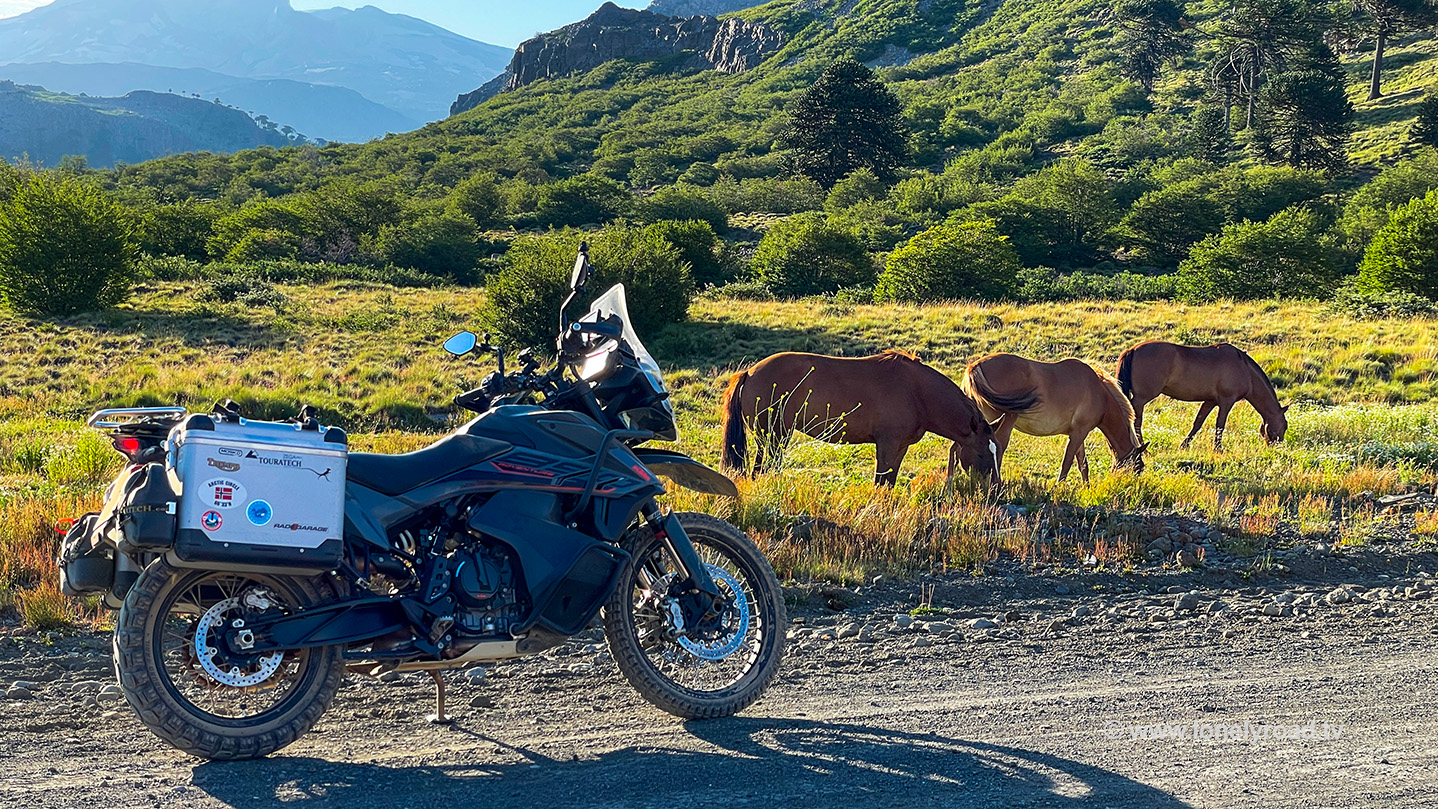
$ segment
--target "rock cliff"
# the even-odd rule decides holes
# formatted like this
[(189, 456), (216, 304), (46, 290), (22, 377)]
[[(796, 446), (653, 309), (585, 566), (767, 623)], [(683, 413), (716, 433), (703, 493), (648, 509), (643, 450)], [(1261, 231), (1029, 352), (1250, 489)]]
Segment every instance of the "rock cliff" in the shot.
[(644, 11), (621, 8), (607, 2), (589, 18), (521, 43), (504, 73), (472, 92), (461, 96), (450, 109), (452, 115), (466, 111), (499, 93), (514, 90), (536, 81), (582, 73), (614, 60), (650, 61), (680, 57), (674, 68), (682, 70), (710, 69), (734, 75), (754, 67), (778, 50), (783, 41), (779, 32), (764, 25), (737, 19), (719, 20), (710, 16), (673, 17)]

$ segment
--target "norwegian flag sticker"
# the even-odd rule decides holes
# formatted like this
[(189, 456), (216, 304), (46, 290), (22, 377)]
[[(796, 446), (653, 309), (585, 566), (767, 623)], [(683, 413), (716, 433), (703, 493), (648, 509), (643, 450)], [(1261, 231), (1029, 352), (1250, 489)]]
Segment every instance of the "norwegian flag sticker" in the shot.
[(216, 478), (204, 482), (201, 491), (210, 496), (210, 505), (217, 509), (225, 509), (234, 508), (237, 504), (245, 501), (245, 490), (242, 484), (232, 479), (224, 478)]

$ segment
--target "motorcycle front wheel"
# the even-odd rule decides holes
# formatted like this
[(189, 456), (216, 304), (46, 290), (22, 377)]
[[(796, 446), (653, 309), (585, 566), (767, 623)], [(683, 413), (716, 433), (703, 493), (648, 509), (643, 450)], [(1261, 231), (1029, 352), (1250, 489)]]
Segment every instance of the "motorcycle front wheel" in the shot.
[(129, 592), (118, 614), (114, 642), (116, 672), (127, 701), (151, 731), (177, 749), (208, 759), (248, 759), (264, 756), (293, 742), (313, 726), (336, 693), (344, 670), (339, 647), (319, 647), (251, 656), (231, 651), (221, 637), (243, 615), (256, 609), (289, 611), (323, 601), (324, 583), (296, 577), (177, 569), (159, 559), (147, 567)]
[(766, 558), (741, 530), (709, 514), (681, 513), (677, 516), (728, 605), (724, 613), (704, 626), (677, 631), (678, 609), (669, 596), (669, 587), (679, 575), (677, 564), (663, 542), (647, 529), (635, 530), (621, 545), (632, 555), (604, 609), (604, 628), (611, 652), (622, 673), (644, 698), (666, 712), (685, 719), (706, 719), (732, 715), (757, 700), (778, 673), (788, 623), (780, 586)]

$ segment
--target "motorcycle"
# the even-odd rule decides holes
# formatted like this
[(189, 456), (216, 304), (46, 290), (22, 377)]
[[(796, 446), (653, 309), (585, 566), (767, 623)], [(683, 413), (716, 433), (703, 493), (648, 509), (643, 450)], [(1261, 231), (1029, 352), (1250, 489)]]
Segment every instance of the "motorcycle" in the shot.
[[(787, 624), (782, 594), (767, 560), (743, 531), (708, 514), (668, 512), (659, 505), (664, 476), (682, 486), (737, 497), (732, 480), (681, 453), (640, 446), (653, 439), (677, 440), (674, 414), (660, 370), (633, 330), (622, 285), (600, 296), (585, 315), (571, 322), (566, 312), (585, 291), (592, 271), (582, 245), (559, 316), (557, 364), (543, 372), (531, 351), (520, 352), (517, 369), (505, 371), (505, 352), (466, 330), (443, 344), (455, 356), (494, 355), (499, 365), (478, 387), (453, 399), (475, 417), (429, 448), (402, 455), (341, 453), (342, 431), (318, 427), (317, 413), (307, 407), (287, 430), (308, 440), (312, 455), (255, 453), (214, 443), (203, 491), (176, 481), (176, 455), (192, 457), (206, 430), (260, 431), (229, 405), (201, 415), (174, 408), (105, 409), (90, 418), (131, 462), (107, 491), (105, 510), (75, 521), (62, 546), (62, 584), (69, 593), (99, 592), (118, 613), (113, 643), (116, 672), (126, 699), (150, 731), (181, 750), (209, 759), (245, 759), (266, 755), (295, 741), (315, 724), (335, 694), (344, 672), (428, 671), (438, 684), (439, 718), (444, 719), (442, 670), (520, 658), (555, 647), (593, 624), (599, 614), (613, 661), (639, 694), (662, 710), (687, 720), (729, 716), (756, 701), (778, 672)], [(240, 464), (254, 461), (309, 469), (313, 488), (334, 477), (307, 459), (322, 456), (344, 464), (342, 536), (301, 544), (305, 532), (338, 534), (325, 525), (280, 524), (275, 547), (213, 541), (221, 523), (264, 526), (281, 507), (274, 496), (239, 511), (221, 509), (241, 500)], [(319, 490), (285, 485), (301, 500), (324, 499)], [(204, 514), (185, 518), (197, 496)]]

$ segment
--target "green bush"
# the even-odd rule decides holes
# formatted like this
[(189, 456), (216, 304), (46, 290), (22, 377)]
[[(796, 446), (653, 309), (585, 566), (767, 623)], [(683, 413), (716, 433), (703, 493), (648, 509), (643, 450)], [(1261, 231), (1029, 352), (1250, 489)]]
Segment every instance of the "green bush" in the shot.
[(382, 226), (374, 237), (364, 242), (365, 251), (382, 262), (413, 269), (429, 274), (447, 277), (463, 283), (473, 282), (476, 265), (483, 252), (474, 220), (454, 210), (427, 214), (393, 225)]
[(214, 225), (214, 234), (208, 239), (207, 247), (210, 257), (237, 262), (277, 258), (291, 258), (297, 255), (300, 242), (309, 232), (308, 219), (297, 199), (262, 199), (248, 204), (218, 219)]
[(223, 275), (214, 277), (200, 289), (196, 296), (197, 300), (227, 303), (239, 303), (254, 307), (271, 307), (278, 310), (288, 302), (288, 298), (268, 281), (248, 275)]
[(271, 260), (294, 259), (298, 257), (303, 237), (287, 231), (274, 229), (248, 231), (228, 250), (224, 257), (227, 262), (242, 263)]
[(687, 221), (658, 221), (647, 228), (655, 233), (678, 250), (680, 256), (690, 267), (690, 276), (697, 289), (719, 285), (731, 279), (718, 254), (718, 239), (709, 222), (691, 220)]
[(1243, 300), (1274, 296), (1303, 298), (1323, 295), (1332, 286), (1335, 276), (1333, 250), (1324, 237), (1328, 223), (1327, 218), (1309, 207), (1295, 206), (1279, 212), (1263, 222), (1246, 221), (1225, 227), (1221, 233), (1207, 237), (1196, 245), (1178, 270), (1179, 296), (1193, 303), (1227, 298)]
[(1335, 313), (1363, 320), (1390, 318), (1438, 317), (1438, 302), (1418, 294), (1402, 291), (1365, 291), (1358, 286), (1357, 279), (1350, 279), (1350, 283), (1343, 283), (1335, 293), (1334, 299), (1328, 308)]
[(662, 188), (650, 196), (639, 201), (635, 207), (635, 217), (640, 223), (649, 224), (664, 221), (681, 221), (696, 220), (707, 223), (714, 233), (725, 233), (728, 227), (728, 217), (726, 212), (700, 189), (690, 186), (676, 185)]
[(458, 184), (451, 193), (449, 199), (451, 206), (457, 211), (473, 220), (478, 227), (484, 228), (494, 227), (502, 222), (504, 211), (504, 201), (493, 175), (487, 174), (479, 174), (468, 178)]
[(548, 227), (559, 227), (604, 224), (614, 220), (628, 212), (632, 199), (628, 191), (619, 183), (608, 178), (592, 174), (585, 174), (540, 187), (535, 211), (538, 224)]
[(1356, 191), (1345, 206), (1338, 226), (1343, 235), (1346, 247), (1356, 258), (1360, 257), (1378, 231), (1385, 226), (1396, 207), (1438, 188), (1438, 150), (1428, 148), (1420, 151), (1411, 157), (1386, 168), (1375, 177)]
[(1417, 294), (1429, 298), (1438, 298), (1438, 189), (1421, 198), (1412, 200), (1396, 208), (1388, 222), (1374, 237), (1365, 254), (1359, 269), (1358, 283), (1361, 290), (1373, 292), (1401, 291)]
[(139, 220), (136, 235), (139, 248), (148, 255), (182, 257), (194, 260), (205, 260), (208, 256), (207, 242), (213, 234), (215, 223), (223, 212), (215, 205), (186, 201), (178, 203), (158, 206), (145, 212)]
[(830, 293), (842, 288), (870, 283), (874, 277), (873, 263), (863, 245), (853, 231), (831, 222), (820, 213), (799, 214), (775, 223), (765, 234), (756, 251), (751, 267), (755, 277), (781, 296), (796, 296)]
[(919, 303), (938, 300), (971, 299), (995, 300), (1010, 296), (1016, 288), (1016, 278), (1021, 266), (1017, 254), (992, 222), (966, 222), (936, 226), (920, 233), (890, 255), (883, 273), (879, 277), (874, 296), (875, 300)]
[[(518, 238), (506, 253), (503, 268), (489, 279), (480, 320), (507, 345), (553, 348), (559, 307), (568, 291), (568, 281), (582, 235), (568, 230), (562, 233)], [(591, 238), (589, 255), (596, 274), (589, 284), (589, 298), (597, 297), (614, 284), (623, 282), (634, 327), (643, 339), (668, 324), (685, 319), (694, 288), (679, 251), (654, 229), (614, 226)], [(581, 300), (572, 305), (571, 316), (581, 314), (589, 302)]]
[(822, 186), (808, 177), (784, 178), (749, 178), (736, 181), (731, 175), (718, 180), (709, 190), (709, 198), (729, 213), (765, 213), (788, 214), (821, 209), (827, 196)]
[(100, 191), (75, 179), (42, 175), (33, 177), (19, 186), (10, 200), (0, 205), (0, 298), (15, 311), (45, 315), (63, 314), (107, 308), (129, 297), (134, 277), (137, 253), (127, 212)]
[(887, 185), (870, 169), (866, 167), (856, 170), (837, 182), (830, 191), (825, 203), (825, 210), (831, 213), (844, 210), (859, 203), (882, 199), (887, 195)]
[(1117, 300), (1148, 301), (1175, 298), (1177, 291), (1177, 276), (1173, 274), (1145, 275), (1125, 271), (1112, 274), (1107, 274), (1082, 271), (1064, 274), (1047, 267), (1024, 268), (1018, 275), (1019, 287), (1015, 297), (1026, 302), (1053, 302), (1075, 300)]
[(998, 200), (977, 203), (954, 215), (962, 221), (993, 221), (998, 231), (1010, 237), (1013, 248), (1026, 265), (1049, 264), (1084, 265), (1100, 258), (1109, 232), (1118, 219), (1118, 210), (1113, 195), (1113, 185), (1094, 165), (1082, 160), (1072, 159), (1058, 162), (1018, 181), (1008, 195)]

